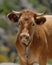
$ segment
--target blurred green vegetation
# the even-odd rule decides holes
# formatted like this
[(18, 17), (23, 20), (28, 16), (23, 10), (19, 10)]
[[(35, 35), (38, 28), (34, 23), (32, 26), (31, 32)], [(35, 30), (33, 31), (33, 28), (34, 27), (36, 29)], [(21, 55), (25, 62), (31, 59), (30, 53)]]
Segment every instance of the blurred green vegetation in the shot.
[(16, 34), (15, 36), (13, 35), (8, 35), (8, 41), (9, 41), (11, 45), (15, 46)]
[(9, 62), (8, 58), (4, 55), (2, 54), (0, 54), (0, 63), (5, 62)]
[(49, 60), (48, 63), (51, 64), (52, 64), (52, 60)]
[(17, 10), (16, 9), (20, 3), (20, 0), (3, 0), (3, 3), (0, 7), (0, 13), (2, 14), (6, 14), (11, 11), (13, 10)]
[(50, 4), (48, 1), (49, 0), (41, 0), (41, 3), (40, 0), (28, 0), (28, 2), (32, 3), (35, 9), (36, 7), (39, 12), (44, 12), (46, 9), (47, 13), (51, 13)]
[[(3, 0), (3, 3), (0, 7), (0, 14), (6, 14), (11, 11), (14, 10), (19, 10), (23, 8), (21, 8), (22, 4), (21, 6), (21, 1), (19, 0)], [(40, 12), (44, 12), (42, 11), (47, 10), (48, 13), (52, 13), (51, 8), (50, 9), (52, 2), (51, 4), (51, 0), (50, 1), (48, 0), (28, 0), (28, 2), (33, 4), (34, 8), (38, 8), (36, 9)]]
[(1, 19), (0, 20), (0, 27), (5, 27), (6, 25), (6, 28), (8, 24), (7, 24), (5, 20)]

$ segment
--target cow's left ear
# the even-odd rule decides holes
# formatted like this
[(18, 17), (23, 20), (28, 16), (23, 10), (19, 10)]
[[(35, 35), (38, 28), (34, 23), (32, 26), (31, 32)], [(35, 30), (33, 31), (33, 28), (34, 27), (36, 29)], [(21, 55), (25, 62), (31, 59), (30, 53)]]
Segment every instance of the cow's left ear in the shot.
[(19, 14), (14, 12), (12, 12), (7, 15), (7, 16), (10, 21), (16, 23), (14, 22), (18, 22), (19, 18)]
[(35, 23), (39, 25), (40, 24), (44, 24), (46, 22), (46, 18), (44, 17), (37, 17), (35, 22), (37, 22)]

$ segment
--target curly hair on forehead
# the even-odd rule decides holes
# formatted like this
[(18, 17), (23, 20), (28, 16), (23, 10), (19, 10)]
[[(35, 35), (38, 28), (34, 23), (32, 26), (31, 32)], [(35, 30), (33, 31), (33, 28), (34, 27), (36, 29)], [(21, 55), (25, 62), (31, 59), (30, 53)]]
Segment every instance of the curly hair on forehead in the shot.
[(22, 15), (26, 17), (27, 16), (28, 17), (32, 17), (36, 18), (38, 15), (36, 14), (38, 13), (31, 10), (26, 9), (21, 11), (20, 12), (20, 18)]
[(21, 14), (36, 14), (37, 12), (27, 9), (25, 9), (19, 12), (23, 13)]

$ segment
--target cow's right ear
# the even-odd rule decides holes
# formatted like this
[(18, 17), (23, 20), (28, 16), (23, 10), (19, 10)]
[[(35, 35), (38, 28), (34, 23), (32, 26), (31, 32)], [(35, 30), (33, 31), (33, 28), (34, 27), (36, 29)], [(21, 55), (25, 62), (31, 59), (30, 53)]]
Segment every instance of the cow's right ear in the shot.
[(8, 19), (12, 22), (18, 22), (19, 18), (19, 17), (16, 13), (12, 12), (7, 15)]

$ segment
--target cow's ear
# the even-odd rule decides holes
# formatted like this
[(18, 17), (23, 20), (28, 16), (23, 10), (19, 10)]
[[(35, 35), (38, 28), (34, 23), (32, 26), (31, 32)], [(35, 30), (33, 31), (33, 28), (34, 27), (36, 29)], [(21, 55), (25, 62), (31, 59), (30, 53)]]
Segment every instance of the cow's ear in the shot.
[(15, 13), (12, 12), (7, 15), (8, 19), (12, 22), (18, 22), (19, 18), (19, 16)]
[(44, 17), (37, 17), (35, 22), (37, 22), (35, 23), (39, 25), (40, 24), (44, 24), (46, 22), (46, 18)]

